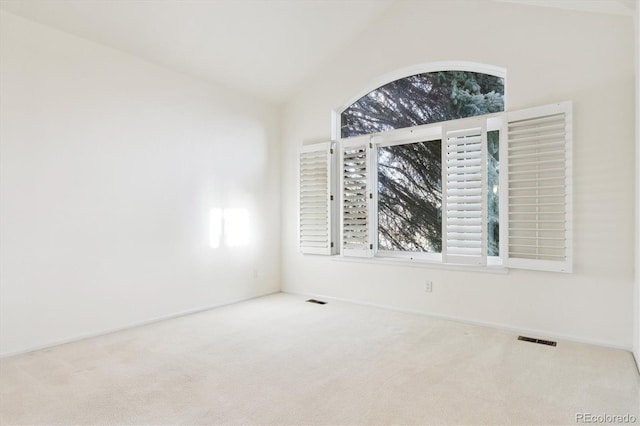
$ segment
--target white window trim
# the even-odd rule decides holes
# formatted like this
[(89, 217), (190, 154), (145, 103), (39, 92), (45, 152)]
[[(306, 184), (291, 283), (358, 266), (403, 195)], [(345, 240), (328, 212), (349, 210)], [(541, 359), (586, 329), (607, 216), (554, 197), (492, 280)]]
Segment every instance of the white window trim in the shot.
[(443, 263), (438, 261), (416, 258), (408, 258), (380, 256), (367, 258), (363, 257), (333, 256), (332, 259), (334, 261), (352, 263), (362, 263), (372, 265), (385, 265), (431, 269), (437, 269), (464, 272), (480, 272), (500, 274), (505, 274), (509, 273), (509, 269), (501, 263), (500, 258), (492, 256), (488, 257), (487, 264), (482, 266), (472, 265), (464, 265), (448, 263)]

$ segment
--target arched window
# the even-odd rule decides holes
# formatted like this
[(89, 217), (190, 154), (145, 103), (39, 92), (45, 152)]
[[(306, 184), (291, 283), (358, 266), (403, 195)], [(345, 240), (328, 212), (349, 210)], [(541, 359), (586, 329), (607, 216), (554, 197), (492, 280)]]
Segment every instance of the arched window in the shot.
[(447, 70), (415, 74), (400, 78), (385, 84), (369, 92), (344, 109), (340, 115), (340, 137), (345, 138), (383, 132), (398, 129), (504, 111), (504, 78), (498, 75), (462, 70)]
[(537, 270), (571, 271), (571, 103), (567, 102), (508, 112), (505, 106), (505, 70), (492, 66), (460, 62), (423, 65), (400, 71), (383, 77), (333, 112), (332, 142), (303, 147), (300, 153), (300, 206), (299, 226), (300, 248), (304, 253), (331, 254), (459, 265), (498, 265)]
[[(460, 63), (447, 64), (443, 63), (424, 67), (430, 71), (409, 74), (385, 83), (367, 93), (345, 108), (340, 115), (340, 139), (390, 132), (390, 142), (377, 145), (375, 151), (375, 164), (377, 187), (377, 250), (389, 253), (408, 252), (440, 253), (442, 248), (442, 139), (440, 135), (408, 143), (403, 141), (407, 136), (391, 131), (504, 111), (505, 74), (486, 66)], [(486, 166), (482, 166), (487, 176), (484, 184), (488, 185), (486, 242), (489, 256), (499, 256), (499, 196), (492, 189), (498, 187), (499, 171), (499, 135), (496, 129), (484, 134)], [(479, 72), (483, 69), (493, 73)]]

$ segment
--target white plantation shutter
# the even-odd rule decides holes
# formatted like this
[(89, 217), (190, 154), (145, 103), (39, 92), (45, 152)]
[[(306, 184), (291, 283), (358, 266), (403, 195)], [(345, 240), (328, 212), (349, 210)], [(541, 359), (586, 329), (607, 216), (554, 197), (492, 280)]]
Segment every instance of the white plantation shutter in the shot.
[(487, 162), (486, 149), (486, 121), (482, 119), (472, 119), (449, 123), (443, 127), (443, 156), (442, 215), (443, 231), (442, 252), (443, 262), (480, 265), (486, 264), (487, 242), (486, 224), (487, 218), (486, 166)]
[(572, 214), (572, 203), (571, 116), (571, 102), (550, 105), (508, 113), (505, 132), (508, 140), (506, 144), (501, 144), (501, 155), (502, 169), (507, 171), (506, 187), (507, 200), (502, 205), (503, 224), (507, 224), (507, 241), (503, 255), (508, 267), (553, 271), (572, 272), (571, 218)]
[(369, 137), (356, 138), (342, 143), (340, 169), (342, 194), (341, 198), (342, 238), (342, 255), (347, 256), (369, 257), (373, 256), (372, 225), (371, 220), (375, 216), (372, 211), (371, 172), (371, 147)]
[(324, 254), (328, 255), (334, 253), (332, 213), (333, 196), (332, 191), (332, 160), (333, 150), (331, 142), (305, 146), (300, 149), (299, 160), (299, 246), (301, 253), (316, 254)]

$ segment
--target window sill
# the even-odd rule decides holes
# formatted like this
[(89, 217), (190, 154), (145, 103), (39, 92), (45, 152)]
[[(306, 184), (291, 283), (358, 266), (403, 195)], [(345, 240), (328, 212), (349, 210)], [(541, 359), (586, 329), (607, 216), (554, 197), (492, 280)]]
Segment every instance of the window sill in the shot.
[(379, 256), (370, 258), (360, 257), (347, 257), (339, 255), (331, 257), (335, 261), (351, 263), (360, 263), (409, 267), (436, 269), (464, 272), (475, 272), (501, 274), (507, 274), (510, 270), (502, 265), (488, 265), (484, 266), (453, 264), (446, 264), (439, 262), (420, 259), (416, 259), (393, 257), (387, 257)]

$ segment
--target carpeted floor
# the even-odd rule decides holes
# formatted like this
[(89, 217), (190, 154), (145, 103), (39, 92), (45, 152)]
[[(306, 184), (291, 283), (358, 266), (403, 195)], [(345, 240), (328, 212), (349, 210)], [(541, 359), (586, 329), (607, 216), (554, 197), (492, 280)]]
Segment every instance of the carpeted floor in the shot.
[(277, 294), (242, 303), (3, 360), (0, 364), (0, 423), (5, 424), (552, 424), (576, 424), (577, 413), (597, 415), (633, 415), (640, 424), (640, 379), (630, 352), (567, 342), (550, 347), (516, 340), (516, 335), (491, 329), (339, 302), (318, 305), (304, 302), (305, 297)]

